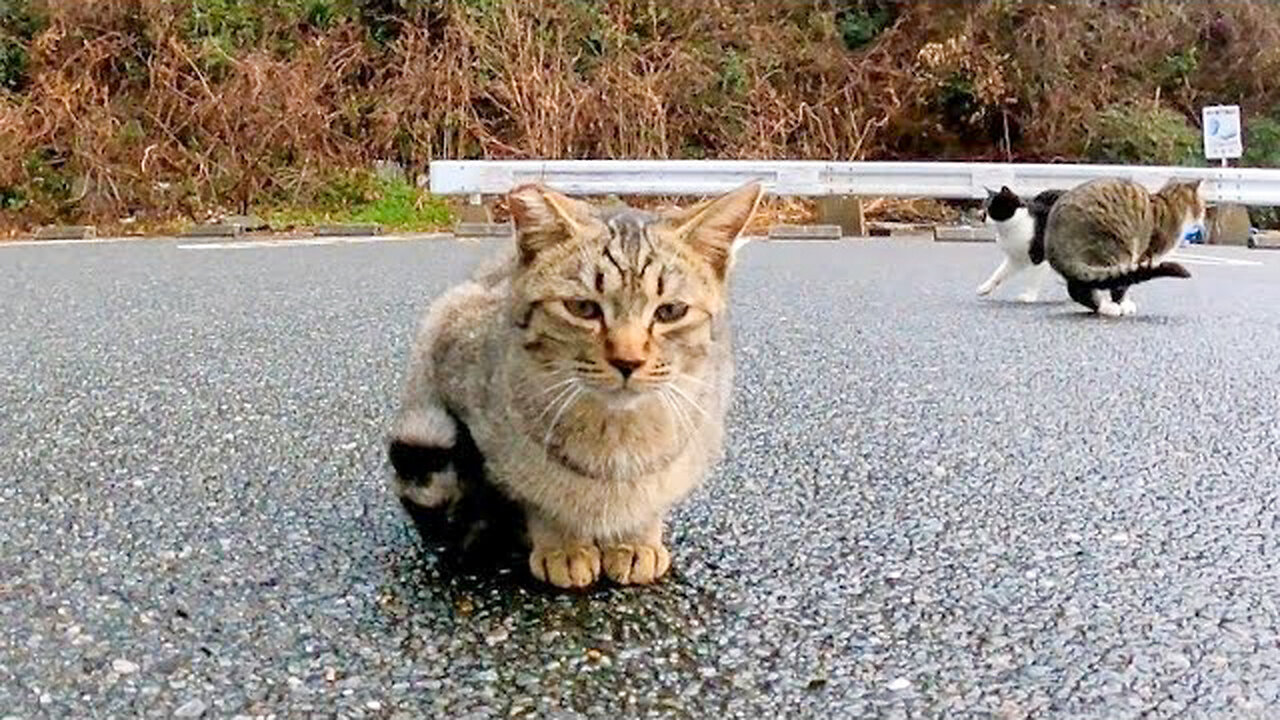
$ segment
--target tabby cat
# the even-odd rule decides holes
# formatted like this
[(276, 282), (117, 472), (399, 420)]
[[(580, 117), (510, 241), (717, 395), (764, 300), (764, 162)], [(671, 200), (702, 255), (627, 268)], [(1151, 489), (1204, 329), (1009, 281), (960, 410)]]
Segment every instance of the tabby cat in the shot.
[(619, 584), (649, 584), (668, 572), (671, 557), (663, 542), (664, 520), (671, 507), (697, 486), (720, 457), (733, 373), (728, 316), (728, 279), (735, 242), (757, 208), (763, 189), (754, 183), (684, 211), (656, 214), (617, 205), (602, 209), (533, 184), (517, 188), (508, 197), (516, 234), (515, 253), (437, 299), (428, 309), (416, 338), (400, 414), (392, 431), (389, 451), (398, 493), (408, 510), (506, 502), (518, 508), (532, 576), (560, 588), (584, 588), (605, 576)]
[(1078, 186), (1066, 192), (1057, 200), (1049, 214), (1044, 237), (1046, 257), (1051, 265), (1067, 282), (1068, 292), (1072, 299), (1100, 315), (1114, 317), (1136, 313), (1136, 305), (1125, 295), (1132, 285), (1161, 277), (1191, 277), (1183, 265), (1163, 259), (1174, 249), (1190, 227), (1203, 223), (1205, 210), (1205, 189), (1203, 181), (1171, 181), (1156, 193), (1150, 193), (1140, 184), (1126, 179), (1097, 179)]
[(998, 193), (987, 189), (988, 197), (984, 204), (986, 219), (996, 227), (997, 244), (1006, 257), (989, 278), (976, 291), (981, 296), (989, 295), (1007, 279), (1015, 274), (1024, 272), (1029, 278), (1028, 285), (1017, 299), (1023, 302), (1036, 302), (1048, 266), (1044, 265), (1044, 229), (1049, 211), (1056, 200), (1062, 194), (1062, 190), (1045, 190), (1026, 203), (1005, 185)]

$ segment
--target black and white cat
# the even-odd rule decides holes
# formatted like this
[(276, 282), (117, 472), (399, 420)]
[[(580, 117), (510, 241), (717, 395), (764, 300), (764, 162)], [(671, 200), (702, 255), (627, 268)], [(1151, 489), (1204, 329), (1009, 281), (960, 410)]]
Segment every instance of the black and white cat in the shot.
[(1025, 289), (1016, 299), (1023, 302), (1036, 302), (1044, 279), (1049, 273), (1049, 266), (1045, 263), (1044, 230), (1049, 211), (1063, 190), (1045, 190), (1026, 203), (1005, 185), (999, 192), (989, 190), (984, 206), (987, 222), (994, 224), (997, 232), (997, 244), (1005, 255), (1003, 262), (976, 291), (981, 296), (989, 295), (1013, 274), (1025, 271), (1030, 278)]

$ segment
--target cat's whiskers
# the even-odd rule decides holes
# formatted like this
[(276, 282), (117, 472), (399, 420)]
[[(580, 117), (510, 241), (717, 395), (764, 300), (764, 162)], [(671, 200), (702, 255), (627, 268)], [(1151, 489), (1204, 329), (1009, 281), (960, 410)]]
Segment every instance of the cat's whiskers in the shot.
[(543, 446), (549, 449), (554, 431), (562, 416), (570, 407), (574, 405), (583, 392), (582, 386), (575, 384), (565, 400), (561, 404), (553, 416), (544, 439)]
[(710, 417), (705, 409), (687, 392), (676, 383), (668, 383), (668, 387), (673, 391), (690, 406), (705, 418)]
[[(570, 375), (570, 376), (560, 380), (547, 387), (537, 390), (537, 397), (544, 397), (556, 391), (573, 384), (578, 379), (576, 376)], [(553, 374), (552, 378), (557, 377)]]
[(674, 375), (674, 380), (691, 382), (704, 388), (711, 388), (713, 387), (711, 383), (707, 381), (688, 373), (681, 372)]
[(576, 383), (577, 378), (570, 378), (570, 382), (557, 393), (547, 404), (542, 411), (534, 421), (535, 425), (545, 419), (549, 413), (563, 401), (568, 396), (574, 393), (575, 390), (579, 390), (580, 386)]
[(679, 432), (684, 425), (682, 419), (678, 416), (667, 390), (662, 386), (657, 389), (657, 396), (661, 402), (671, 425), (676, 432)]
[(670, 384), (662, 388), (661, 393), (668, 401), (679, 419), (679, 424), (686, 432), (693, 433), (696, 429), (696, 425), (687, 410), (683, 407), (679, 397), (672, 393)]

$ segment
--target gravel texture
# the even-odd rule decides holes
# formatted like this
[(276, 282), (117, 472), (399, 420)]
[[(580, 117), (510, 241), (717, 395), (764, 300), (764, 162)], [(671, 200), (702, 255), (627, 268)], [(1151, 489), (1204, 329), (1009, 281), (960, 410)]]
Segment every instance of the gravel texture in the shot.
[(1264, 261), (1263, 267), (1193, 265), (1194, 280), (1156, 282), (1137, 290), (1140, 317), (1109, 322), (1079, 314), (1056, 286), (1039, 305), (977, 300), (972, 292), (998, 262), (994, 246), (872, 241), (837, 244), (752, 244), (743, 251), (734, 293), (740, 370), (727, 462), (672, 521), (673, 576), (656, 588), (558, 596), (531, 586), (517, 573), (462, 575), (418, 536), (387, 491), (383, 444), (414, 323), (427, 299), (464, 274), (489, 246), (437, 240), (239, 250), (183, 251), (172, 241), (0, 249), (0, 718), (503, 717), (1260, 718), (1280, 716), (1280, 533), (1276, 485), (1280, 471), (1280, 256), (1214, 248), (1197, 253)]

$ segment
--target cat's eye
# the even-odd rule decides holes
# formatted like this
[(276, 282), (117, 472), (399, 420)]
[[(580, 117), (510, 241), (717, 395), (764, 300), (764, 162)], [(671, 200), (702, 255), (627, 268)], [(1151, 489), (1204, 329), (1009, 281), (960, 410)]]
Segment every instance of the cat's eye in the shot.
[(661, 304), (656, 310), (654, 316), (657, 321), (664, 323), (674, 323), (685, 317), (689, 308), (685, 303), (679, 302)]
[(568, 312), (576, 317), (587, 320), (592, 320), (600, 318), (603, 313), (601, 306), (595, 301), (583, 299), (567, 299), (562, 301), (565, 308)]

